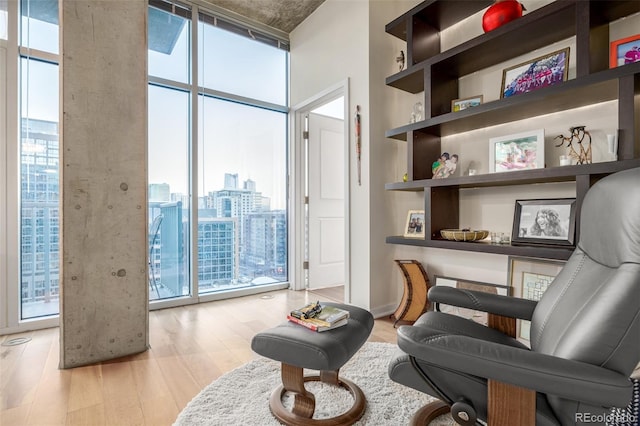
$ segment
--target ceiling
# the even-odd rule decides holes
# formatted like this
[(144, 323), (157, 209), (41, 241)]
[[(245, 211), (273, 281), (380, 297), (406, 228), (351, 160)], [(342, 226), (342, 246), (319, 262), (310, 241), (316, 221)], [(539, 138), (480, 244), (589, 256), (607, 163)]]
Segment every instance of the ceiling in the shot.
[(326, 0), (203, 0), (206, 2), (217, 6), (243, 16), (252, 20), (284, 32), (288, 34), (294, 29), (322, 4)]

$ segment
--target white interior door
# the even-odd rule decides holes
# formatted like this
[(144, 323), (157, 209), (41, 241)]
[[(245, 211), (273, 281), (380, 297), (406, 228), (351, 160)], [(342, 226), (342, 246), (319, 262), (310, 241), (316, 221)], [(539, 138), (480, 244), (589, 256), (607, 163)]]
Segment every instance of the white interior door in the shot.
[(344, 214), (345, 210), (344, 133), (344, 124), (343, 120), (312, 113), (309, 116), (308, 161), (308, 194), (309, 198), (308, 227), (308, 253), (309, 259), (308, 284), (309, 288), (321, 288), (345, 284), (345, 231)]

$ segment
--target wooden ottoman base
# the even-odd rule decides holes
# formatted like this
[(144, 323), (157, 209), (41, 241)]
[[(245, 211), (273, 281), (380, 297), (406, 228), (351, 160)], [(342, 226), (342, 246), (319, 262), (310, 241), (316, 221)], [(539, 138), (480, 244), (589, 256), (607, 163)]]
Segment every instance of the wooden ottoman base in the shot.
[[(272, 392), (269, 404), (272, 414), (282, 423), (288, 426), (348, 426), (353, 424), (362, 417), (366, 407), (366, 401), (362, 390), (355, 384), (348, 380), (338, 378), (338, 370), (332, 371), (321, 371), (320, 375), (304, 377), (302, 368), (296, 367), (282, 363), (282, 377), (283, 385), (279, 386)], [(315, 396), (306, 390), (303, 384), (308, 381), (321, 381), (328, 384), (341, 387), (349, 391), (354, 399), (354, 404), (347, 412), (335, 417), (324, 419), (312, 419), (315, 408)], [(282, 397), (287, 390), (295, 395), (292, 411), (287, 410), (282, 403)]]

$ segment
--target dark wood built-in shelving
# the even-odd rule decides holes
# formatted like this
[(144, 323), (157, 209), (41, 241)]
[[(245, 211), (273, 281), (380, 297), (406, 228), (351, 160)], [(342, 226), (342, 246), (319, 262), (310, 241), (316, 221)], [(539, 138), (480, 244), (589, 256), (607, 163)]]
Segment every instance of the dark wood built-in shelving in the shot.
[(386, 243), (426, 247), (468, 251), (516, 256), (535, 257), (562, 260), (567, 260), (571, 254), (573, 250), (572, 248), (520, 246), (508, 244), (492, 244), (484, 240), (473, 242), (451, 241), (443, 239), (427, 239), (405, 238), (401, 236), (391, 236), (386, 238)]
[[(408, 181), (385, 184), (386, 190), (424, 192), (426, 238), (414, 239), (393, 236), (387, 237), (387, 243), (566, 260), (572, 251), (568, 248), (533, 246), (493, 245), (482, 242), (459, 242), (443, 240), (438, 232), (442, 229), (459, 227), (460, 190), (467, 188), (538, 184), (558, 182), (575, 182), (577, 207), (576, 241), (579, 237), (579, 208), (589, 187), (603, 176), (640, 165), (640, 62), (609, 69), (609, 23), (640, 12), (640, 0), (557, 0), (497, 29), (473, 38), (446, 51), (441, 51), (439, 33), (450, 26), (490, 6), (494, 1), (472, 1), (427, 0), (385, 26), (386, 32), (407, 42), (407, 68), (387, 78), (386, 85), (411, 93), (424, 92), (425, 120), (388, 130), (385, 137), (408, 142)], [(430, 164), (441, 153), (440, 138), (468, 131), (596, 104), (618, 100), (618, 161), (584, 165), (568, 166), (432, 180)], [(570, 51), (570, 62), (576, 67), (576, 77), (563, 83), (521, 95), (492, 101), (458, 112), (451, 112), (451, 101), (458, 98), (458, 80), (462, 77), (569, 38), (575, 38), (575, 48)]]
[(640, 157), (632, 160), (606, 162), (583, 165), (561, 166), (556, 167), (508, 172), (483, 174), (472, 176), (451, 177), (447, 179), (425, 179), (416, 181), (389, 183), (385, 185), (385, 189), (398, 191), (421, 192), (426, 188), (439, 187), (472, 188), (506, 186), (535, 184), (540, 183), (568, 182), (575, 181), (577, 176), (605, 175), (631, 168), (640, 167)]
[(385, 135), (388, 138), (406, 141), (408, 132), (417, 131), (441, 137), (489, 126), (523, 119), (618, 99), (621, 91), (620, 78), (633, 78), (640, 73), (640, 63), (632, 64), (599, 72), (579, 79), (570, 80), (562, 84), (515, 96), (485, 103), (473, 108), (455, 112), (451, 112), (435, 117), (388, 130)]
[(414, 19), (422, 22), (432, 27), (438, 31), (441, 31), (451, 26), (491, 5), (493, 0), (457, 0), (448, 4), (442, 1), (431, 0), (423, 2), (385, 26), (386, 32), (406, 41), (409, 25)]

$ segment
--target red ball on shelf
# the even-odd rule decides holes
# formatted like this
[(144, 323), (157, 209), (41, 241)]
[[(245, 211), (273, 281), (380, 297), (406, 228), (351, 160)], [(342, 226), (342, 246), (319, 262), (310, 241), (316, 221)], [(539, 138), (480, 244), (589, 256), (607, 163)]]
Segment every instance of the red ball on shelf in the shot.
[(490, 6), (483, 16), (482, 23), (483, 30), (487, 32), (491, 31), (505, 24), (522, 16), (524, 10), (526, 10), (522, 4), (516, 0), (497, 0), (494, 4)]

